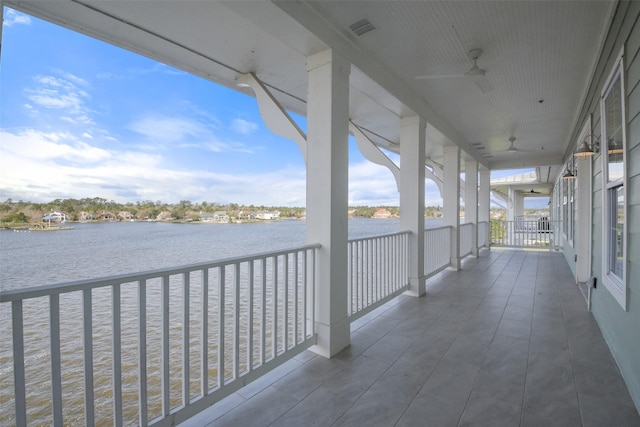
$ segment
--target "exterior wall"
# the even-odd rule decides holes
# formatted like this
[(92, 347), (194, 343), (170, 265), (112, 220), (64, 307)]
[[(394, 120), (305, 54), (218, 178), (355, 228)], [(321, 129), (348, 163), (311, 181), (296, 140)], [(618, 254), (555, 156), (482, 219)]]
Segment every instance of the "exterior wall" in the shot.
[(563, 239), (563, 245), (562, 250), (566, 260), (568, 264), (574, 279), (576, 279), (576, 257), (577, 255), (574, 246), (572, 246), (568, 239)]
[[(640, 337), (638, 330), (640, 323), (640, 54), (640, 2), (620, 2), (612, 18), (611, 26), (603, 47), (577, 126), (581, 126), (592, 113), (592, 135), (597, 138), (601, 133), (600, 95), (620, 51), (624, 47), (624, 66), (625, 78), (627, 135), (626, 142), (626, 162), (627, 180), (626, 184), (627, 216), (626, 221), (628, 245), (627, 250), (627, 286), (629, 291), (626, 312), (602, 284), (603, 271), (602, 264), (603, 239), (602, 224), (603, 213), (602, 204), (602, 163), (601, 154), (592, 157), (593, 172), (592, 177), (592, 275), (597, 278), (597, 288), (592, 291), (591, 309), (616, 360), (636, 406), (640, 410)], [(574, 267), (572, 247), (565, 243), (566, 256), (570, 266)], [(581, 129), (577, 128), (573, 130), (575, 137)]]

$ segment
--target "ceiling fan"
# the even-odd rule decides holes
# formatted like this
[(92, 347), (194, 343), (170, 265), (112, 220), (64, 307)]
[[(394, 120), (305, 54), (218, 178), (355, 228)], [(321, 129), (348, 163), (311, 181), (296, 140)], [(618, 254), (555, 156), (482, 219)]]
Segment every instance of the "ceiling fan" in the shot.
[(519, 151), (514, 145), (514, 143), (516, 139), (513, 135), (509, 139), (510, 145), (505, 151), (509, 153), (514, 153)]
[(514, 145), (515, 141), (516, 141), (516, 137), (512, 136), (508, 139), (510, 144), (508, 148), (504, 150), (500, 150), (497, 152), (516, 153), (529, 152), (533, 152), (533, 150), (529, 150), (518, 148)]
[(486, 71), (477, 65), (477, 61), (483, 52), (482, 49), (473, 49), (468, 52), (468, 57), (473, 61), (473, 65), (466, 73), (462, 74), (436, 75), (430, 75), (416, 76), (414, 80), (422, 80), (444, 78), (453, 78), (464, 77), (468, 78), (476, 83), (483, 93), (486, 93), (495, 90), (485, 75)]

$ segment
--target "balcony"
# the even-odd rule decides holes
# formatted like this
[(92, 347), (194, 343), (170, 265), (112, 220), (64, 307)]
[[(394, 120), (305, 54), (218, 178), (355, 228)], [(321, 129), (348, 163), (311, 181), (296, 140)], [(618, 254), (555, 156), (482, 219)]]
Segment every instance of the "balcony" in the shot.
[(595, 321), (586, 308), (585, 300), (576, 287), (564, 258), (560, 253), (505, 250), (484, 251), (480, 258), (466, 258), (460, 271), (445, 271), (429, 280), (425, 298), (401, 296), (352, 323), (351, 346), (329, 361), (306, 351), (255, 382), (224, 399), (182, 425), (187, 426), (344, 425), (397, 426), (430, 424), (442, 426), (471, 425), (513, 426), (548, 425), (594, 426), (611, 425), (627, 426), (640, 424), (640, 419), (614, 361)]
[[(354, 423), (365, 420), (371, 425), (414, 424), (418, 419), (438, 420), (439, 426), (479, 419), (492, 424), (498, 420), (510, 425), (545, 423), (559, 419), (568, 425), (596, 423), (637, 419), (638, 415), (607, 347), (573, 280), (561, 253), (484, 249), (481, 258), (464, 257), (461, 271), (446, 270), (453, 232), (450, 226), (425, 230), (424, 273), (428, 280), (426, 297), (418, 298), (404, 294), (408, 289), (409, 233), (397, 233), (348, 241), (347, 314), (351, 327), (351, 346), (329, 360), (307, 350), (315, 341), (315, 274), (318, 245), (166, 269), (1, 293), (3, 303), (11, 302), (16, 423), (21, 426), (44, 418), (60, 425), (78, 418), (92, 424), (113, 419), (115, 424), (168, 425), (183, 421), (188, 425), (231, 425), (306, 424), (314, 420), (321, 425)], [(34, 385), (34, 360), (26, 350), (40, 334), (38, 353), (48, 354), (50, 373), (42, 375), (46, 365), (38, 365), (38, 379)], [(470, 254), (473, 224), (466, 224), (460, 229), (461, 254)], [(75, 401), (69, 401), (69, 364), (78, 366)], [(74, 336), (84, 338), (74, 357), (61, 351)], [(49, 311), (49, 328), (33, 329), (38, 320), (32, 315)], [(610, 414), (590, 403), (599, 398), (609, 401)], [(51, 399), (44, 401), (33, 391), (50, 389)], [(488, 223), (478, 223), (479, 234), (487, 237)]]

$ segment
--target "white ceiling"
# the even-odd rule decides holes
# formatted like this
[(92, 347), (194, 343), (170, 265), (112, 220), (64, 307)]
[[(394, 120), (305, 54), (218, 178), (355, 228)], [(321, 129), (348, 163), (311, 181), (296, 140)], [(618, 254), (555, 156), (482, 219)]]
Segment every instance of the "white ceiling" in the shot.
[[(419, 114), (429, 121), (427, 155), (439, 163), (443, 145), (457, 144), (466, 152), (464, 159), (475, 158), (486, 167), (498, 169), (560, 164), (572, 140), (582, 102), (615, 2), (603, 1), (213, 1), (6, 0), (4, 4), (186, 70), (210, 80), (250, 94), (250, 90), (236, 87), (235, 80), (239, 73), (254, 72), (289, 110), (304, 114), (306, 94), (305, 57), (332, 47), (352, 61), (350, 118), (380, 145), (398, 151), (400, 116)], [(484, 94), (469, 77), (416, 80), (415, 76), (463, 74), (473, 66), (467, 52), (475, 47), (484, 50), (477, 62), (494, 90)], [(358, 38), (348, 26), (365, 17), (377, 28)], [(520, 152), (506, 152), (510, 135), (516, 137), (515, 146)]]

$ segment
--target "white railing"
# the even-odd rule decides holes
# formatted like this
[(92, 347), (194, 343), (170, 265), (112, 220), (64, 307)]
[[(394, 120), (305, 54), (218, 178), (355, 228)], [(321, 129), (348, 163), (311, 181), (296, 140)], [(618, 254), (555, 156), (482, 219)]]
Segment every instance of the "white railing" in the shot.
[(451, 260), (451, 226), (443, 226), (445, 227), (434, 228), (425, 230), (424, 249), (424, 272), (426, 279), (449, 267)]
[[(59, 426), (70, 424), (101, 425), (173, 425), (186, 419), (267, 372), (315, 343), (314, 323), (316, 244), (286, 250), (135, 274), (0, 292), (0, 309), (11, 307), (12, 341), (3, 345), (12, 356), (6, 360), (8, 375), (13, 374), (13, 394), (2, 404), (15, 406), (15, 417), (6, 423), (21, 426), (40, 424)], [(49, 389), (51, 398), (35, 401), (35, 396)], [(406, 247), (396, 243), (395, 250), (406, 251)], [(34, 371), (37, 359), (45, 359)], [(50, 348), (41, 348), (48, 341)]]
[(554, 241), (554, 231), (558, 226), (559, 221), (544, 219), (530, 220), (518, 219), (514, 221), (498, 220), (492, 220), (490, 226), (491, 236), (490, 234), (491, 245), (513, 247), (546, 247), (553, 248), (558, 243)]
[(347, 308), (349, 319), (353, 321), (386, 302), (408, 289), (409, 232), (403, 232), (386, 235), (350, 240), (348, 244), (348, 303)]
[(460, 260), (472, 253), (472, 245), (473, 247), (472, 235), (474, 231), (474, 223), (464, 223), (466, 224), (461, 224), (459, 229), (460, 235)]
[(490, 225), (488, 221), (482, 221), (478, 223), (478, 246), (479, 248), (484, 247), (489, 247), (489, 227)]

